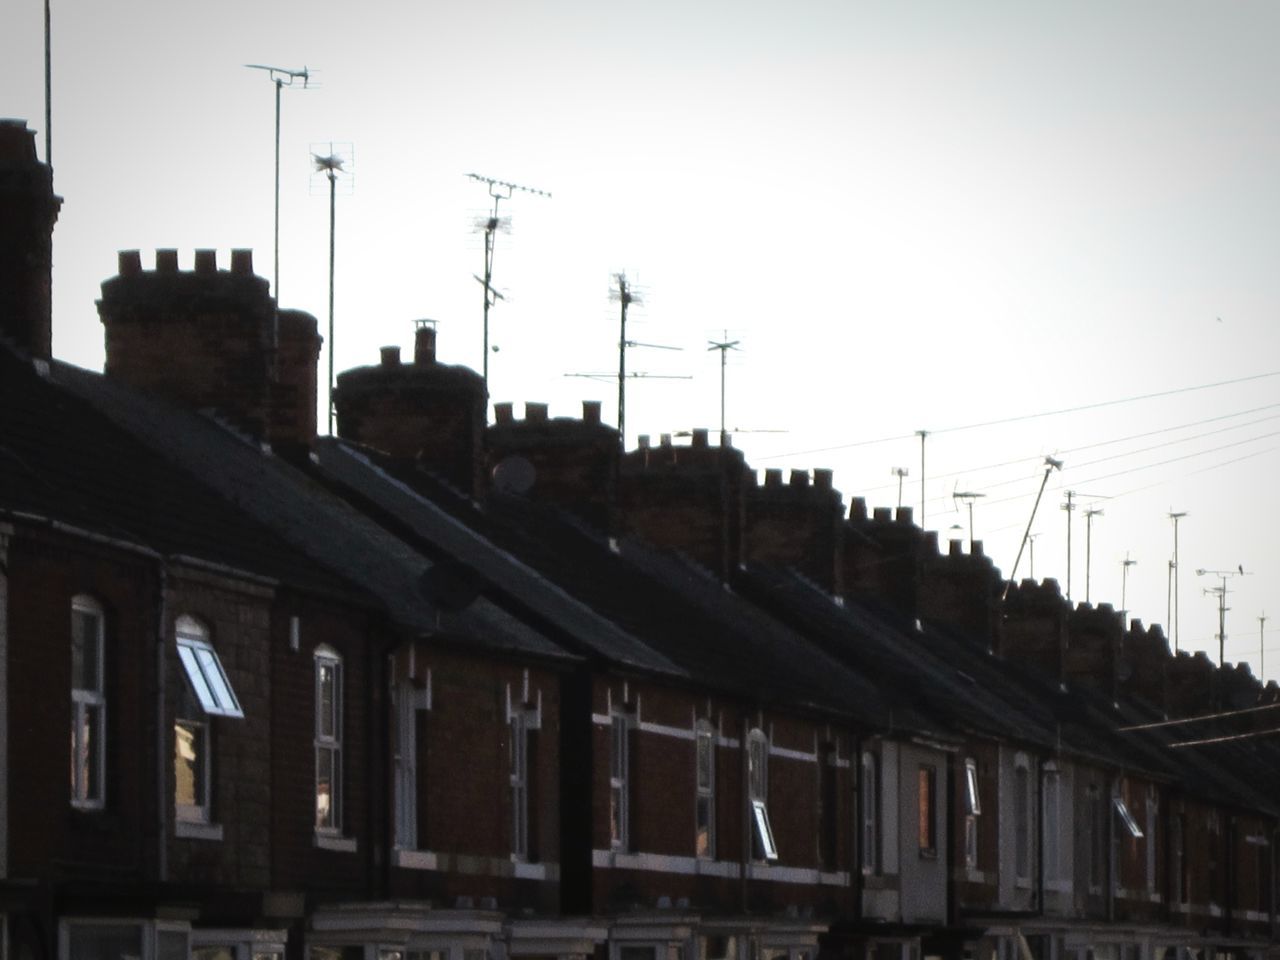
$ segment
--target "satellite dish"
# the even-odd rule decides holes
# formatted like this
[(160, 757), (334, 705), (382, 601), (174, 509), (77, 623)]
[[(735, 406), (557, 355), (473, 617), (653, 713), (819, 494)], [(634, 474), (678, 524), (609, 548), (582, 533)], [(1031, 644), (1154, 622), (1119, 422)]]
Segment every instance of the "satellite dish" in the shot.
[(479, 580), (470, 568), (454, 560), (448, 560), (434, 564), (426, 569), (419, 575), (417, 583), (420, 595), (445, 612), (455, 613), (469, 606), (478, 596), (480, 587)]
[(527, 493), (536, 482), (536, 469), (530, 461), (522, 456), (513, 455), (505, 458), (493, 468), (492, 475), (494, 485), (500, 492), (522, 494)]

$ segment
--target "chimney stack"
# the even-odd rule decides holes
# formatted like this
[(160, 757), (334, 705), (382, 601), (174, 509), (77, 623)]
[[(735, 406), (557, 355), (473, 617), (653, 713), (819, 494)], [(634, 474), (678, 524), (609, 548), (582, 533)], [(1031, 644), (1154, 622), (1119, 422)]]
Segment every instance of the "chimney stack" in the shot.
[(51, 308), (52, 232), (63, 200), (53, 194), (51, 168), (37, 159), (35, 134), (22, 120), (0, 120), (0, 336), (6, 337), (31, 356), (46, 359), (51, 357), (52, 318)]

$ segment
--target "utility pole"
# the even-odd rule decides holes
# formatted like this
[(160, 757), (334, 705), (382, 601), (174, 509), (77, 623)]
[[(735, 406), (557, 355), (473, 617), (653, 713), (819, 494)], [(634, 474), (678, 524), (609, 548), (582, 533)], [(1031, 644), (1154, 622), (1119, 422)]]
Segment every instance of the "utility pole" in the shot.
[(1065, 490), (1066, 503), (1060, 506), (1066, 512), (1067, 524), (1067, 567), (1066, 590), (1066, 598), (1070, 603), (1072, 594), (1072, 513), (1075, 508), (1074, 499), (1075, 491)]
[(1084, 512), (1086, 523), (1086, 604), (1090, 604), (1091, 564), (1091, 531), (1092, 521), (1095, 516), (1103, 515), (1104, 511), (1099, 508), (1087, 508)]
[(1171, 571), (1172, 575), (1173, 625), (1174, 647), (1175, 653), (1179, 650), (1180, 628), (1179, 599), (1179, 566), (1178, 533), (1179, 521), (1188, 515), (1186, 511), (1176, 512), (1171, 509), (1167, 515), (1173, 524), (1174, 547)]
[(1122, 619), (1122, 627), (1126, 629), (1128, 625), (1127, 594), (1127, 577), (1129, 568), (1138, 562), (1129, 558), (1128, 552), (1126, 552), (1126, 557), (1122, 562), (1122, 605), (1121, 609)]

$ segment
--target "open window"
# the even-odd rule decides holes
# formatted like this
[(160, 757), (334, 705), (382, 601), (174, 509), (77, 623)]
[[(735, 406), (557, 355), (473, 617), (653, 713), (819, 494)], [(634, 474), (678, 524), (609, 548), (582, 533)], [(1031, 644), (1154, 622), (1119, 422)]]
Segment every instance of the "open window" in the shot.
[[(211, 762), (212, 744), (211, 717), (243, 718), (243, 713), (222, 665), (211, 643), (207, 627), (187, 615), (177, 618), (175, 629), (177, 649), (185, 677), (184, 685), (175, 707), (174, 732), (174, 785), (175, 829), (181, 834), (194, 835), (188, 825), (211, 825), (213, 771)], [(219, 835), (215, 831), (206, 837), (215, 840)]]
[(972, 758), (965, 758), (965, 781), (964, 806), (965, 810), (964, 829), (964, 854), (966, 867), (975, 868), (978, 862), (978, 817), (982, 811), (979, 787), (977, 761)]
[(757, 860), (777, 861), (778, 853), (770, 825), (767, 805), (768, 799), (768, 739), (762, 730), (757, 728), (750, 731), (747, 738), (748, 758), (748, 784), (754, 830), (754, 854)]
[(1121, 796), (1114, 796), (1113, 801), (1113, 807), (1123, 826), (1130, 836), (1135, 839), (1140, 839), (1144, 837), (1144, 833)]

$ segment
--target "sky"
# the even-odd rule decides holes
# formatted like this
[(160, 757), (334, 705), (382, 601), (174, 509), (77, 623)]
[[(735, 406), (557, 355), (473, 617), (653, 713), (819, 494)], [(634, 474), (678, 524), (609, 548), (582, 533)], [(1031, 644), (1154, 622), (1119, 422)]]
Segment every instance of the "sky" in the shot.
[[(971, 535), (964, 493), (973, 493), (973, 534), (1008, 577), (1029, 522), (1033, 536), (1016, 576), (1056, 577), (1074, 601), (1106, 602), (1149, 624), (1171, 624), (1180, 649), (1218, 652), (1218, 588), (1226, 570), (1226, 658), (1280, 680), (1280, 269), (1280, 6), (1268, 0), (1081, 2), (794, 0), (400, 2), (117, 0), (51, 0), (54, 187), (65, 201), (54, 237), (54, 355), (100, 370), (104, 345), (94, 302), (121, 249), (177, 248), (185, 270), (196, 248), (253, 248), (257, 273), (273, 280), (274, 84), (254, 63), (309, 71), (282, 94), (280, 302), (328, 321), (328, 193), (310, 155), (333, 152), (349, 160), (335, 200), (335, 366), (373, 364), (383, 344), (411, 349), (414, 319), (437, 320), (441, 361), (482, 366), (482, 221), (493, 201), (471, 172), (551, 194), (516, 191), (498, 207), (510, 226), (495, 242), (490, 399), (549, 402), (552, 416), (579, 416), (583, 399), (603, 400), (605, 420), (616, 423), (618, 306), (608, 295), (620, 271), (641, 299), (629, 311), (628, 339), (682, 349), (630, 348), (626, 416), (627, 440), (720, 425), (720, 354), (709, 342), (738, 341), (725, 366), (726, 425), (754, 468), (834, 468), (837, 489), (879, 507), (906, 503), (943, 542)], [(38, 0), (7, 0), (0, 14), (0, 115), (28, 120), (44, 153), (43, 4)], [(1181, 513), (1174, 591), (1172, 513)], [(1033, 518), (1048, 455), (1058, 459)]]

